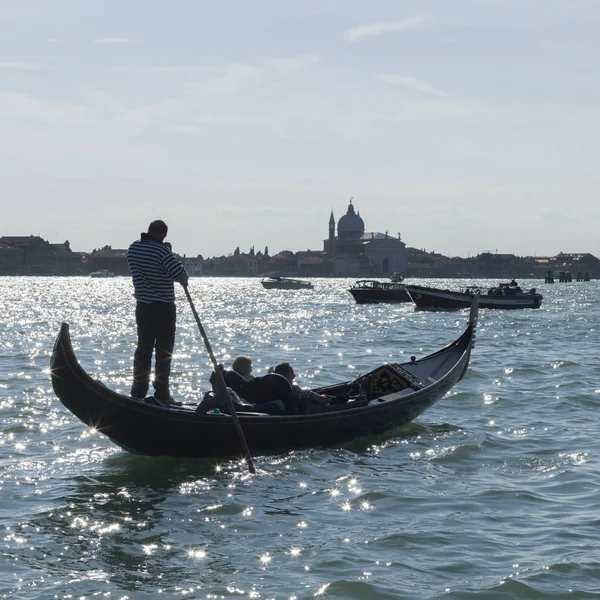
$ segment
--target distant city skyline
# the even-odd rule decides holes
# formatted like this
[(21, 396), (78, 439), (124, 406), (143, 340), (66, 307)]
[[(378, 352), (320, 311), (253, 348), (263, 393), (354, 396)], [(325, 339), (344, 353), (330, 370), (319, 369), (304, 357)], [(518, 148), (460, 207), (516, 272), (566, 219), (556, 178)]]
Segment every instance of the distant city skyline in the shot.
[(38, 235), (55, 243), (69, 239), (74, 250), (87, 251), (106, 245), (126, 248), (154, 218), (166, 220), (174, 250), (184, 255), (225, 255), (234, 249), (321, 250), (331, 209), (339, 219), (351, 195), (369, 230), (400, 233), (407, 246), (463, 257), (487, 251), (522, 256), (585, 252), (600, 256), (597, 157), (600, 124), (599, 100), (600, 4), (581, 0), (457, 0), (450, 2), (331, 0), (309, 3), (182, 0), (175, 4), (142, 1), (89, 3), (74, 0), (5, 0), (0, 25), (0, 203), (3, 235)]
[[(350, 205), (344, 216), (338, 222), (338, 236), (334, 234), (334, 220), (330, 218), (329, 239), (325, 242), (323, 251), (279, 251), (273, 254), (266, 249), (244, 253), (238, 248), (226, 256), (188, 256), (182, 258), (190, 276), (215, 276), (236, 277), (261, 276), (277, 274), (310, 277), (347, 277), (354, 278), (393, 277), (418, 277), (435, 278), (454, 277), (543, 278), (548, 284), (548, 278), (556, 277), (560, 281), (600, 279), (600, 259), (588, 253), (560, 253), (554, 256), (520, 257), (510, 254), (483, 253), (470, 258), (448, 257), (405, 246), (401, 240), (380, 232), (365, 232), (363, 220)], [(68, 241), (54, 244), (38, 236), (0, 236), (0, 276), (130, 276), (126, 249), (106, 245), (89, 253), (73, 251)]]
[[(250, 254), (253, 249), (255, 253), (262, 254), (267, 248), (269, 256), (274, 256), (282, 252), (302, 253), (306, 251), (317, 252), (324, 252), (323, 241), (320, 248), (311, 248), (301, 247), (296, 249), (288, 247), (275, 247), (268, 244), (255, 244), (249, 247), (245, 247), (232, 241), (232, 246), (224, 252), (217, 253), (209, 251), (205, 253), (201, 252), (186, 253), (172, 247), (174, 253), (189, 258), (195, 258), (201, 255), (203, 259), (231, 256), (238, 250), (242, 254)], [(590, 254), (600, 260), (600, 256), (585, 249), (572, 252), (566, 252), (562, 250), (558, 250), (542, 254), (523, 255), (501, 251), (500, 249), (489, 249), (477, 250), (464, 255), (458, 254), (446, 254), (440, 251), (406, 244), (407, 250), (414, 250), (444, 256), (448, 258), (459, 258), (464, 259), (473, 258), (481, 254), (513, 255), (520, 258), (531, 258), (556, 257), (562, 255)], [(108, 248), (115, 250), (127, 250), (129, 243), (121, 246), (109, 243), (102, 243), (90, 248), (74, 247), (71, 238), (61, 239), (54, 239), (50, 236), (37, 233), (25, 232), (17, 235), (21, 237), (36, 236), (53, 245), (61, 245), (65, 242), (69, 242), (70, 251), (77, 253), (91, 254), (95, 251), (99, 251)], [(0, 229), (0, 237), (14, 235)], [(398, 237), (389, 232), (388, 232), (389, 237)], [(168, 236), (165, 241), (170, 241)]]

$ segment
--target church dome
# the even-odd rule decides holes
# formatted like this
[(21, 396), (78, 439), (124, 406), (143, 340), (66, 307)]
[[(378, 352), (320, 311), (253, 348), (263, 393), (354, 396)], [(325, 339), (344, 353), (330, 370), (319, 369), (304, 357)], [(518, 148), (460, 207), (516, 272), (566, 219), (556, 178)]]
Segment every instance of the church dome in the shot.
[(359, 214), (355, 213), (354, 207), (351, 200), (346, 214), (339, 219), (338, 224), (338, 237), (343, 238), (360, 238), (364, 233), (365, 228), (364, 223)]

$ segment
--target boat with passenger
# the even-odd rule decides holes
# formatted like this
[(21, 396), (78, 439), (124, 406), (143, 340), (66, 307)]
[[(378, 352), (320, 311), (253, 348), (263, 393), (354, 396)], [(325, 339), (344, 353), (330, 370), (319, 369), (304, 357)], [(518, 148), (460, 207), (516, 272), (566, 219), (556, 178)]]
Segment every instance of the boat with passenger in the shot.
[(348, 290), (358, 304), (387, 302), (389, 303), (410, 302), (411, 298), (407, 292), (404, 284), (391, 282), (384, 282), (376, 280), (359, 280)]
[(271, 276), (266, 279), (261, 280), (262, 286), (266, 289), (290, 289), (294, 290), (305, 289), (313, 289), (314, 287), (312, 283), (308, 281), (278, 276)]
[[(384, 362), (369, 372), (350, 380), (312, 390), (336, 398), (336, 402), (315, 406), (303, 414), (266, 414), (261, 411), (261, 400), (235, 407), (235, 413), (251, 454), (270, 454), (292, 449), (332, 446), (348, 442), (359, 437), (381, 434), (393, 427), (405, 425), (418, 417), (442, 398), (450, 399), (448, 392), (465, 376), (474, 344), (478, 310), (475, 297), (464, 332), (442, 349), (420, 358), (416, 354), (404, 363), (389, 362), (390, 350), (386, 349)], [(238, 457), (243, 455), (235, 418), (226, 410), (227, 403), (219, 410), (202, 411), (203, 402), (165, 406), (146, 400), (129, 397), (111, 389), (87, 373), (75, 355), (67, 323), (62, 323), (49, 364), (53, 390), (63, 405), (89, 427), (106, 436), (121, 448), (136, 454), (184, 457)], [(265, 387), (262, 402), (273, 401)], [(280, 385), (290, 385), (284, 377), (274, 374), (270, 377), (280, 377)], [(414, 346), (422, 347), (422, 340), (417, 336)]]
[(535, 309), (541, 306), (543, 296), (534, 288), (524, 292), (514, 279), (509, 283), (500, 283), (496, 286), (487, 289), (480, 286), (470, 286), (459, 291), (414, 285), (406, 285), (407, 292), (418, 309), (433, 310), (465, 308), (469, 306), (475, 293), (479, 295), (479, 308), (500, 309), (523, 309), (528, 308)]

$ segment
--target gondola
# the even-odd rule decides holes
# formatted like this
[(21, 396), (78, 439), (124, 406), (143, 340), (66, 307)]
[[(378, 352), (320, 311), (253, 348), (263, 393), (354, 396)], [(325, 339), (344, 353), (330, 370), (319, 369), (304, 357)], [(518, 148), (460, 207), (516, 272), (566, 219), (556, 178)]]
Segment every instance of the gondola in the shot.
[[(471, 308), (468, 325), (460, 337), (442, 349), (422, 358), (411, 357), (411, 361), (400, 364), (384, 364), (356, 379), (316, 390), (324, 394), (350, 396), (345, 403), (322, 406), (309, 414), (273, 416), (259, 413), (259, 404), (251, 412), (237, 413), (250, 452), (254, 455), (271, 454), (287, 450), (338, 445), (359, 437), (382, 433), (392, 427), (404, 425), (414, 420), (448, 392), (465, 375), (474, 343), (479, 302), (476, 295)], [(88, 426), (105, 435), (118, 446), (132, 453), (181, 457), (238, 457), (242, 455), (232, 417), (227, 413), (203, 414), (196, 410), (197, 406), (165, 407), (155, 405), (117, 393), (84, 371), (75, 356), (70, 337), (68, 324), (62, 323), (51, 357), (51, 378), (54, 391), (64, 406)]]

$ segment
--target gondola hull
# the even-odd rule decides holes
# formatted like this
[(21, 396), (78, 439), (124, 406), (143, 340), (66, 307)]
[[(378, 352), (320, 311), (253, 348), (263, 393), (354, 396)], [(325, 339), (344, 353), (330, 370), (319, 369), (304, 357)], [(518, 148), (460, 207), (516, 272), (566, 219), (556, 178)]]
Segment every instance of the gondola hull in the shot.
[[(112, 390), (86, 373), (77, 361), (71, 343), (68, 324), (63, 324), (56, 341), (51, 360), (51, 375), (54, 391), (64, 406), (88, 426), (105, 435), (122, 448), (137, 454), (183, 457), (241, 457), (239, 439), (231, 417), (226, 414), (202, 414), (190, 408), (165, 408), (127, 397)], [(258, 413), (237, 413), (249, 448), (253, 455), (270, 454), (284, 450), (337, 445), (358, 437), (382, 433), (391, 427), (405, 425), (419, 416), (447, 393), (465, 375), (474, 339), (477, 312), (461, 337), (445, 348), (418, 361), (396, 366), (423, 383), (419, 389), (410, 388), (375, 399), (356, 399), (341, 405), (326, 407), (326, 411), (302, 415), (271, 416)], [(320, 389), (325, 393), (335, 393), (338, 388), (352, 382)]]

